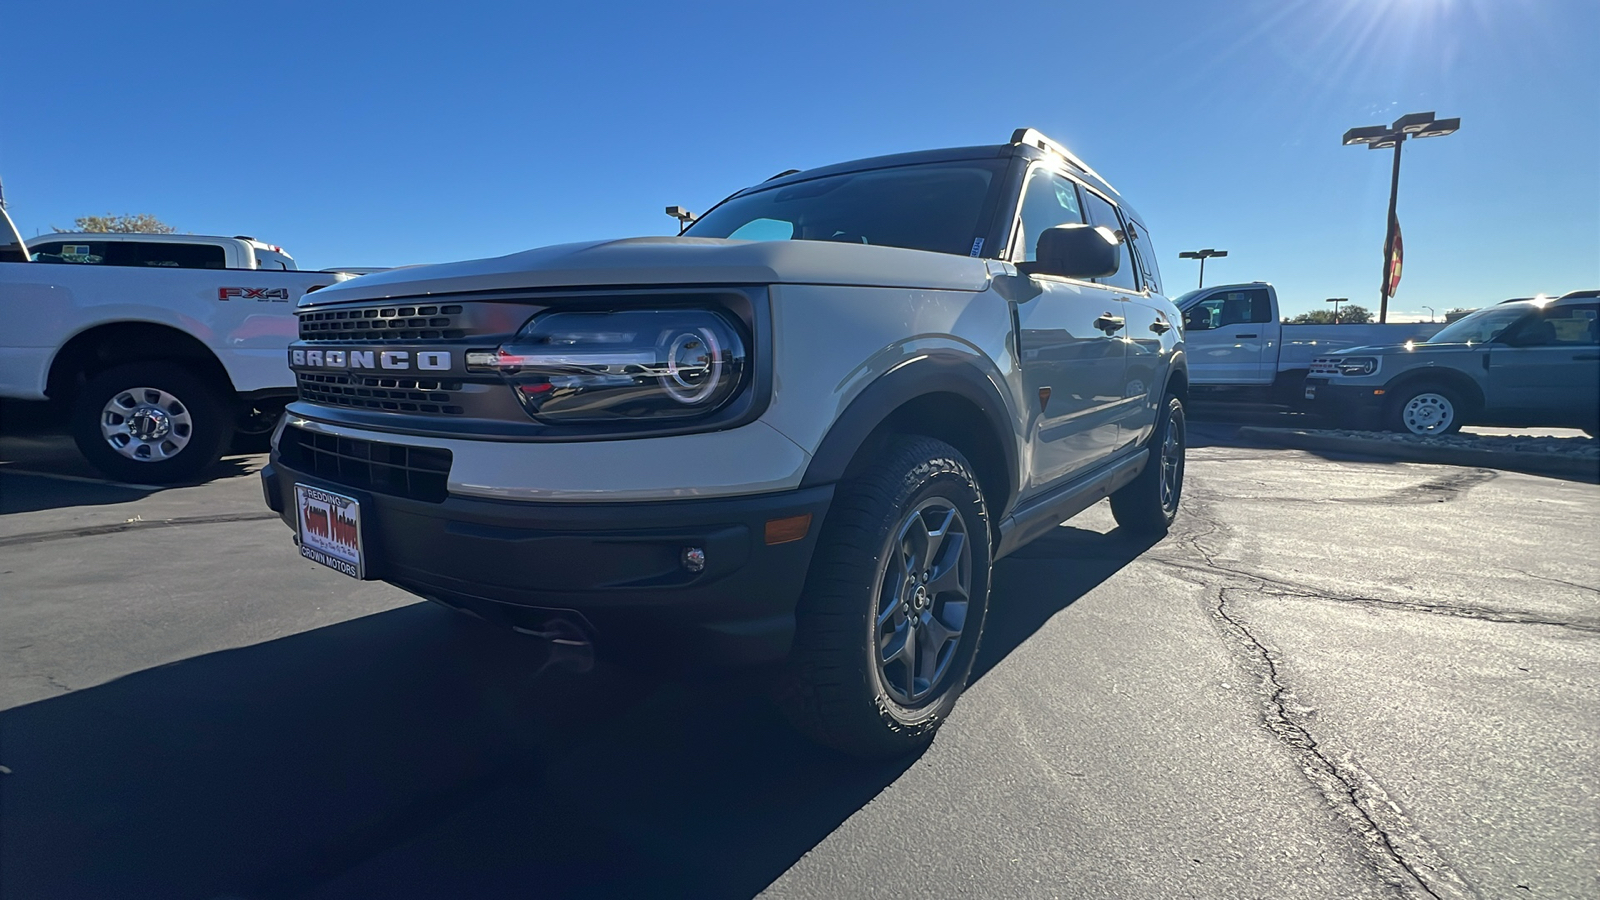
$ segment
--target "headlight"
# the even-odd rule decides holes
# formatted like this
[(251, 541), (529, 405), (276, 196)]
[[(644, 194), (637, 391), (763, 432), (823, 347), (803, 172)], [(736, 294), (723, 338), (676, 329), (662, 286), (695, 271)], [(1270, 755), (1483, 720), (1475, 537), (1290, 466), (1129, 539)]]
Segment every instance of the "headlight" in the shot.
[(1351, 357), (1338, 360), (1336, 364), (1338, 371), (1344, 376), (1355, 376), (1370, 375), (1377, 371), (1378, 365), (1378, 359), (1370, 357)]
[(497, 370), (512, 387), (525, 410), (536, 419), (553, 423), (584, 423), (638, 421), (660, 422), (696, 418), (716, 412), (738, 394), (748, 375), (746, 344), (737, 325), (719, 313), (699, 309), (602, 312), (554, 312), (535, 317), (509, 342), (493, 352), (468, 353), (468, 368)]

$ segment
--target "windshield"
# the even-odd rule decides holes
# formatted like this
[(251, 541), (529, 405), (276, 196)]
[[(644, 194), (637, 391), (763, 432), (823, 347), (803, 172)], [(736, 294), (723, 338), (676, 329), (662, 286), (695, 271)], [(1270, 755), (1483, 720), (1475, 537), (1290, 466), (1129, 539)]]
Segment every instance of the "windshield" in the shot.
[(971, 256), (983, 256), (982, 217), (992, 184), (998, 179), (1005, 162), (984, 160), (923, 164), (840, 174), (759, 191), (729, 200), (710, 211), (685, 232), (686, 236), (754, 240), (815, 240), (887, 246)]
[(1529, 312), (1530, 307), (1522, 303), (1511, 306), (1497, 306), (1481, 310), (1464, 317), (1448, 325), (1428, 339), (1426, 343), (1485, 343), (1492, 340)]
[(1182, 309), (1186, 302), (1202, 292), (1203, 289), (1196, 289), (1185, 293), (1173, 300), (1174, 305)]

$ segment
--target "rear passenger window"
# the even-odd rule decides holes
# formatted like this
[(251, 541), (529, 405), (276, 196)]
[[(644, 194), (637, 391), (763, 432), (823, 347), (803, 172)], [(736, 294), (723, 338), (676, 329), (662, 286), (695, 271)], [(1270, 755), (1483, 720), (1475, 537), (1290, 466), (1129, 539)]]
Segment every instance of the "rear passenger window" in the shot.
[(1156, 254), (1148, 231), (1139, 222), (1130, 222), (1136, 239), (1134, 246), (1145, 284), (1156, 294), (1164, 294), (1161, 283)]
[(1098, 283), (1131, 291), (1140, 291), (1139, 275), (1135, 270), (1135, 264), (1128, 251), (1129, 238), (1118, 214), (1110, 203), (1090, 192), (1084, 191), (1091, 224), (1108, 228), (1117, 234), (1122, 243), (1119, 247), (1119, 267), (1115, 273), (1106, 277), (1093, 279)]
[(33, 245), (29, 250), (34, 261), (49, 263), (89, 264), (93, 265), (108, 264), (106, 257), (107, 243), (101, 242), (68, 241), (70, 242), (51, 242)]
[(122, 243), (127, 250), (127, 261), (118, 263), (122, 265), (169, 268), (222, 269), (226, 266), (225, 251), (221, 246), (160, 242), (127, 241)]
[(1066, 224), (1083, 224), (1084, 220), (1075, 184), (1067, 179), (1041, 168), (1035, 168), (1029, 175), (1022, 199), (1017, 238), (1017, 261), (1031, 262), (1036, 260), (1037, 244), (1040, 235), (1049, 228)]

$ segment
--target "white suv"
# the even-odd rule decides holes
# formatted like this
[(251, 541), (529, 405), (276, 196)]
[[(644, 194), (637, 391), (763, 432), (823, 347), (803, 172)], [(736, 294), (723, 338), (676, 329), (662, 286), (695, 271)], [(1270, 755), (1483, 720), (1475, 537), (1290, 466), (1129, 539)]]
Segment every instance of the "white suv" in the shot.
[(300, 382), (262, 476), (268, 504), (294, 529), (303, 556), (358, 578), (374, 578), (530, 634), (682, 660), (784, 664), (778, 696), (798, 727), (815, 739), (863, 756), (901, 753), (926, 743), (965, 687), (983, 629), (993, 562), (1107, 495), (1122, 526), (1161, 534), (1176, 516), (1182, 488), (1187, 380), (1178, 311), (1163, 297), (1149, 236), (1139, 218), (1096, 172), (1036, 131), (1019, 130), (1007, 144), (902, 154), (785, 174), (731, 196), (680, 235), (555, 246), (502, 257), (377, 274), (304, 297), (289, 361)]

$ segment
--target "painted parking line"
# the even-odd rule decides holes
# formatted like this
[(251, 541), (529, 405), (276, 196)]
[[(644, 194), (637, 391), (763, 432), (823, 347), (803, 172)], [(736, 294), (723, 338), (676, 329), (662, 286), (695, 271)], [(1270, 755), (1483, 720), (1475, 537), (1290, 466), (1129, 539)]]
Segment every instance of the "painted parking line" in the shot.
[(71, 482), (150, 492), (163, 490), (184, 485), (152, 485), (120, 482), (112, 480), (35, 471), (8, 465), (0, 467), (0, 474), (8, 473)]

